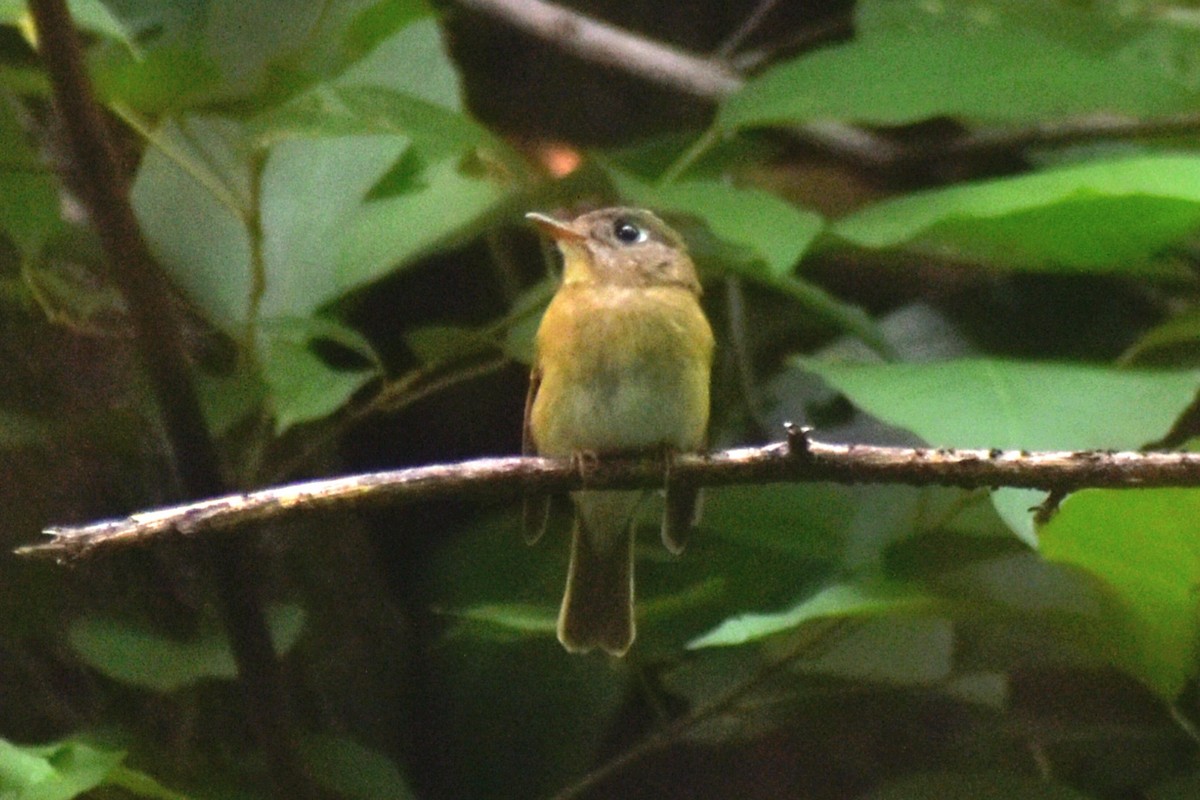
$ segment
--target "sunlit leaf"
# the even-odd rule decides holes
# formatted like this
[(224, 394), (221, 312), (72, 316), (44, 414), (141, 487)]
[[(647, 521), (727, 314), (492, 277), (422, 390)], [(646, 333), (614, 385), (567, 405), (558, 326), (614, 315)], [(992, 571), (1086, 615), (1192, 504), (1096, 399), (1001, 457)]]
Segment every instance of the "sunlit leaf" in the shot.
[(368, 202), (348, 220), (343, 233), (343, 244), (335, 264), (335, 275), (339, 291), (346, 292), (373, 281), (392, 269), (407, 263), (439, 246), (443, 246), (478, 229), (483, 216), (505, 198), (507, 190), (490, 180), (468, 176), (460, 169), (456, 158), (434, 164), (422, 173), (422, 185), (409, 192)]
[(831, 232), (845, 241), (871, 249), (905, 249), (947, 258), (982, 262), (994, 267), (1061, 272), (1098, 271), (1162, 273), (1165, 268), (1151, 259), (1200, 230), (1200, 158), (1184, 155), (1153, 155), (1074, 165), (1016, 177), (996, 179), (913, 194), (871, 206), (833, 224)]
[(882, 583), (862, 584), (835, 584), (785, 611), (774, 613), (754, 613), (740, 615), (726, 620), (713, 630), (688, 643), (688, 649), (740, 645), (792, 630), (804, 623), (820, 619), (866, 617), (895, 613), (916, 614), (931, 613), (937, 609), (938, 601), (933, 597), (910, 585)]
[(795, 364), (820, 375), (860, 408), (885, 422), (911, 430), (931, 445), (942, 447), (1037, 449), (1134, 449), (1165, 434), (1200, 386), (1200, 370), (1164, 370), (1120, 369), (1075, 363), (1029, 362), (988, 359), (971, 359), (930, 363), (878, 364), (837, 363), (805, 357)]
[(0, 797), (16, 800), (69, 800), (105, 783), (112, 772), (123, 760), (125, 755), (122, 751), (101, 750), (84, 743), (70, 740), (50, 745), (20, 747), (0, 738)]
[(1040, 550), (1047, 559), (1076, 565), (1102, 578), (1115, 592), (1122, 612), (1108, 641), (1110, 659), (1142, 680), (1167, 699), (1173, 699), (1200, 667), (1200, 610), (1196, 590), (1200, 583), (1200, 491), (1189, 489), (1160, 489), (1133, 491), (1084, 490), (1067, 498), (1051, 521), (1039, 529)]

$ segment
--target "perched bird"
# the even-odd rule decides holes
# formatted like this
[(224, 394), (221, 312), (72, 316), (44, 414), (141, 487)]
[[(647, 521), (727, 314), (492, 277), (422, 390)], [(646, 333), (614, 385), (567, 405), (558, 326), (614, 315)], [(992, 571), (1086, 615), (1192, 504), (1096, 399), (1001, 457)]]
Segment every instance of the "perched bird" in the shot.
[[(524, 451), (541, 455), (576, 458), (582, 466), (599, 454), (658, 453), (669, 460), (673, 452), (699, 450), (706, 440), (713, 334), (699, 303), (702, 288), (682, 237), (648, 210), (609, 207), (563, 222), (536, 212), (526, 216), (559, 246), (564, 262), (562, 282), (545, 313), (536, 336), (535, 354), (525, 412)], [(633, 556), (635, 516), (645, 491), (573, 491), (575, 514), (570, 562), (557, 628), (558, 638), (569, 652), (585, 652), (597, 647), (618, 657), (629, 650), (635, 635), (633, 612)], [(693, 487), (673, 486), (668, 477), (662, 541), (675, 554), (682, 551), (687, 531), (695, 520), (699, 492)], [(550, 504), (547, 497), (526, 501), (526, 536), (534, 542), (544, 529)]]

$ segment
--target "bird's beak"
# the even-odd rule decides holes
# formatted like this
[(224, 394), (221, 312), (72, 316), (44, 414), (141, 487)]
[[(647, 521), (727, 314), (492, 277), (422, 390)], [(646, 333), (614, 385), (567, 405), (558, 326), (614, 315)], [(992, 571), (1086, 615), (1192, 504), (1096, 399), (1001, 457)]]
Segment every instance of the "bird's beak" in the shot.
[(530, 212), (524, 216), (535, 224), (542, 233), (556, 242), (581, 242), (587, 237), (567, 224), (545, 214), (537, 212)]

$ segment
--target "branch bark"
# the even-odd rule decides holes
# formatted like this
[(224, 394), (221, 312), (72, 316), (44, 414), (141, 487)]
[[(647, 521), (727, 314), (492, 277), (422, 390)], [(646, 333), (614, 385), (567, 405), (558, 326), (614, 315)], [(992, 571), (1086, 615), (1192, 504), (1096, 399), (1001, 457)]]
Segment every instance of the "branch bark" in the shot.
[[(200, 537), (251, 526), (297, 514), (416, 502), (441, 497), (466, 495), (515, 497), (524, 492), (553, 493), (578, 489), (655, 488), (663, 484), (665, 470), (662, 460), (604, 459), (582, 471), (570, 460), (509, 456), (372, 473), (281, 486), (135, 514), (123, 519), (46, 530), (52, 541), (19, 548), (17, 554), (69, 561), (93, 557), (169, 537)], [(938, 485), (970, 489), (1002, 486), (1039, 489), (1059, 495), (1086, 488), (1200, 487), (1200, 453), (1067, 451), (1037, 452), (1002, 450), (903, 448), (850, 444), (829, 444), (812, 440), (805, 429), (790, 428), (788, 441), (703, 454), (679, 454), (671, 464), (672, 481), (699, 486), (788, 482), (888, 483), (917, 486)]]

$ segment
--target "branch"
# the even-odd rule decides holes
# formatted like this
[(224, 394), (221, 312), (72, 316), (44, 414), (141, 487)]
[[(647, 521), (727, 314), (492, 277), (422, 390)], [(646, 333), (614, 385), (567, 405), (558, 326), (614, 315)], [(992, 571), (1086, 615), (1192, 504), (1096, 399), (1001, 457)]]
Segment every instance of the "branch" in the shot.
[(458, 6), (502, 19), (517, 28), (586, 60), (640, 76), (656, 84), (715, 102), (742, 87), (743, 79), (720, 62), (688, 53), (660, 42), (632, 33), (584, 15), (541, 0), (458, 0)]
[[(173, 536), (195, 537), (231, 530), (299, 514), (467, 495), (514, 497), (524, 492), (555, 493), (579, 489), (654, 488), (663, 486), (665, 468), (662, 460), (604, 459), (582, 471), (571, 460), (507, 456), (379, 472), (286, 485), (135, 514), (124, 519), (45, 530), (54, 540), (18, 549), (17, 554), (69, 560), (91, 557)], [(823, 443), (809, 439), (807, 429), (789, 428), (788, 441), (710, 453), (676, 455), (671, 465), (672, 482), (702, 486), (788, 482), (888, 483), (917, 486), (940, 485), (967, 489), (1004, 486), (1039, 489), (1059, 495), (1084, 488), (1200, 487), (1200, 453), (1080, 451), (1044, 452), (997, 450), (908, 448)]]
[[(647, 80), (659, 86), (717, 103), (745, 86), (745, 78), (724, 60), (696, 55), (542, 0), (457, 0), (458, 6), (492, 16), (579, 57)], [(953, 156), (960, 158), (1006, 152), (1040, 144), (1058, 144), (1114, 138), (1151, 137), (1200, 131), (1200, 114), (1191, 113), (1150, 119), (1109, 115), (1093, 115), (1019, 127), (979, 128), (933, 148), (899, 143), (868, 129), (837, 121), (815, 121), (793, 128), (793, 132), (806, 142), (834, 156), (872, 170), (890, 172)]]

